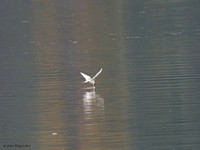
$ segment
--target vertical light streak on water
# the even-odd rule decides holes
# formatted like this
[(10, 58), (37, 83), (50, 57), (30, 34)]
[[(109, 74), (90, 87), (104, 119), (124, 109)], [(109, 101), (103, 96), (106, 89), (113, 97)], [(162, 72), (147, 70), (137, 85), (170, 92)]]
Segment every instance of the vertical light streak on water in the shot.
[[(78, 53), (80, 60), (79, 61), (85, 63), (80, 63), (80, 71), (88, 74), (92, 76), (98, 69), (103, 68), (103, 73), (98, 78), (96, 92), (94, 91), (87, 90), (83, 92), (82, 100), (83, 110), (83, 117), (79, 119), (85, 125), (80, 127), (79, 136), (84, 138), (80, 140), (80, 147), (95, 148), (97, 145), (102, 148), (111, 147), (116, 147), (124, 145), (125, 147), (129, 147), (129, 132), (122, 132), (127, 129), (126, 119), (122, 114), (126, 112), (126, 104), (128, 99), (127, 74), (126, 76), (127, 70), (126, 61), (124, 55), (126, 52), (124, 40), (120, 38), (123, 36), (124, 29), (120, 14), (116, 16), (115, 11), (109, 9), (109, 5), (118, 10), (122, 10), (123, 2), (119, 1), (115, 3), (109, 2), (108, 8), (103, 4), (95, 5), (89, 2), (78, 5), (74, 3), (74, 20), (76, 20), (73, 26), (73, 40), (75, 43), (75, 49)], [(114, 92), (116, 97), (109, 98)], [(98, 107), (98, 102), (102, 102), (101, 103), (101, 107)], [(118, 109), (117, 114), (112, 111)], [(120, 105), (119, 106), (120, 101), (125, 101)], [(107, 108), (103, 105), (107, 102)], [(118, 123), (117, 119), (121, 120), (120, 124)], [(112, 72), (113, 76), (108, 73)], [(86, 71), (90, 69), (90, 73)], [(116, 132), (117, 129), (120, 132)], [(118, 145), (116, 141), (120, 143)], [(105, 144), (99, 144), (103, 142)], [(103, 99), (104, 103), (102, 103)]]
[[(56, 146), (62, 148), (65, 142), (64, 137), (63, 131), (61, 129), (65, 126), (64, 121), (62, 117), (63, 104), (62, 100), (64, 91), (63, 81), (64, 77), (64, 68), (62, 65), (63, 58), (61, 49), (59, 46), (59, 34), (57, 25), (59, 20), (58, 17), (59, 16), (55, 1), (48, 1), (48, 6), (46, 2), (38, 1), (32, 1), (32, 21), (33, 23), (31, 28), (32, 36), (32, 41), (30, 41), (33, 45), (32, 53), (35, 59), (34, 61), (35, 65), (35, 76), (33, 77), (35, 88), (37, 91), (37, 95), (35, 100), (37, 108), (36, 113), (37, 111), (38, 116), (36, 116), (39, 128), (39, 133), (37, 133), (39, 138), (39, 143), (40, 149), (55, 149)], [(56, 135), (52, 135), (52, 133), (59, 133)]]

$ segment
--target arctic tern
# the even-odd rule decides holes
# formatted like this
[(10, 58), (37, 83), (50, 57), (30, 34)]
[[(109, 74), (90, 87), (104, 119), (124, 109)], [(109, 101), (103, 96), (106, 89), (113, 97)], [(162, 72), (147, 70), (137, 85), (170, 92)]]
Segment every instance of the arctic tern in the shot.
[(89, 83), (93, 85), (94, 87), (95, 83), (95, 79), (97, 78), (97, 75), (98, 77), (100, 73), (101, 73), (103, 69), (101, 68), (99, 72), (92, 78), (89, 76), (81, 72), (80, 73), (85, 79), (85, 81), (81, 83)]

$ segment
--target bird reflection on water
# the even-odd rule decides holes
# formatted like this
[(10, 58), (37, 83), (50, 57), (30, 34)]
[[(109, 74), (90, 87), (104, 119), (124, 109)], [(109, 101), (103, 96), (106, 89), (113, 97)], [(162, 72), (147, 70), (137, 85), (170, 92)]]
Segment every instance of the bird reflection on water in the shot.
[(92, 88), (84, 88), (88, 91), (84, 92), (83, 97), (83, 106), (85, 119), (91, 119), (95, 117), (97, 115), (102, 115), (102, 113), (104, 117), (104, 99), (99, 95), (101, 94), (96, 94), (95, 89), (95, 87), (90, 87)]

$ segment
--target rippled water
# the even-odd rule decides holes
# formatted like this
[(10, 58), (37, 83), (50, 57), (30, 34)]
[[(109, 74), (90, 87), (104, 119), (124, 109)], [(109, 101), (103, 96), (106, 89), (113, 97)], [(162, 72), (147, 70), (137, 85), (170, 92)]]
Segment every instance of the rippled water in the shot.
[[(184, 0), (174, 1), (119, 1), (67, 1), (61, 0), (55, 1), (51, 0), (45, 1), (33, 0), (31, 1), (4, 1), (0, 6), (1, 17), (0, 36), (0, 103), (0, 149), (16, 149), (21, 145), (24, 149), (45, 150), (91, 150), (95, 149), (112, 150), (196, 150), (200, 148), (200, 134), (199, 129), (200, 123), (199, 114), (200, 66), (199, 40), (200, 36), (199, 8), (200, 4), (197, 0), (188, 1)], [(90, 85), (82, 84), (83, 78), (80, 71), (92, 76), (102, 67), (104, 72), (97, 78), (97, 84), (95, 89), (90, 88)]]

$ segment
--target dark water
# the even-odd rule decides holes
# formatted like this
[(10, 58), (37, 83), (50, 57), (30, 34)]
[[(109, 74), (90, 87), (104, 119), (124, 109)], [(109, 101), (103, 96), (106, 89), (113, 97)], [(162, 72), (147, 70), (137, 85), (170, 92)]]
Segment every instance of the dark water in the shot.
[[(200, 100), (200, 50), (200, 2), (196, 0), (176, 0), (172, 1), (144, 0), (108, 1), (104, 0), (98, 1), (47, 0), (13, 1), (1, 1), (0, 10), (0, 113), (0, 149), (19, 149), (20, 144), (24, 149), (43, 150), (116, 150), (200, 150), (200, 118)], [(92, 76), (102, 67), (104, 72), (97, 78), (97, 84), (95, 89), (87, 89), (88, 85), (80, 84), (84, 80), (79, 72), (83, 72)]]

